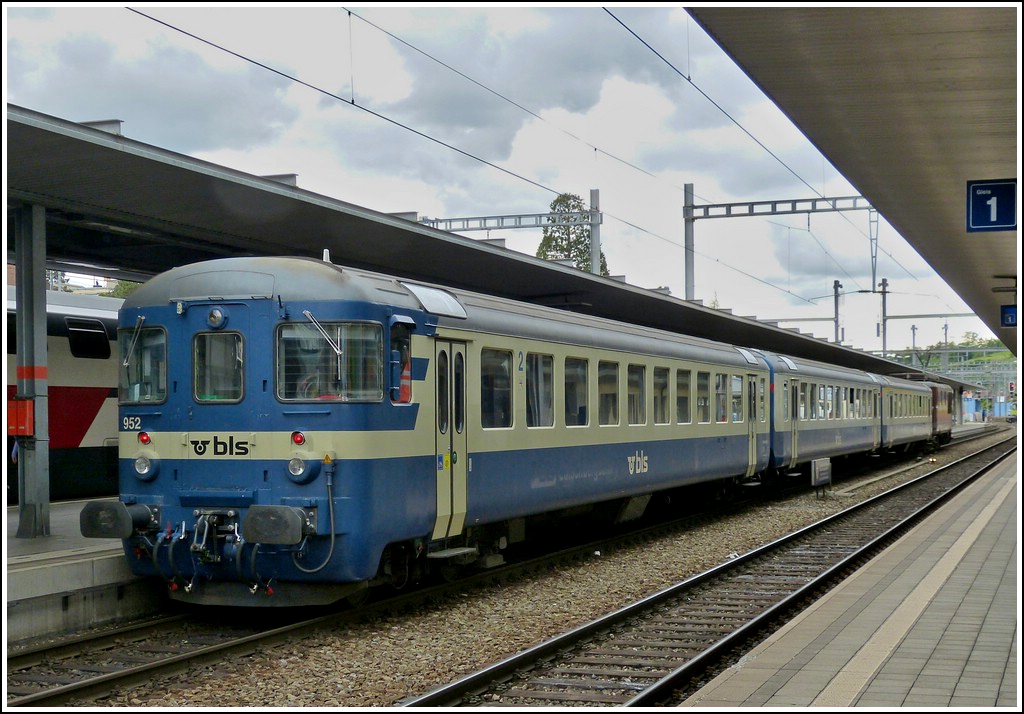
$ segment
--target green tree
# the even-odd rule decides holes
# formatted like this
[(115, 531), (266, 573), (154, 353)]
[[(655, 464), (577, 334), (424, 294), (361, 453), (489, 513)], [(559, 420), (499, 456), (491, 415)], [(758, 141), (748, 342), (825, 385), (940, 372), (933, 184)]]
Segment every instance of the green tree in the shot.
[[(543, 235), (536, 256), (546, 260), (570, 260), (577, 269), (587, 272), (591, 271), (591, 230), (588, 216), (574, 216), (568, 218), (567, 225), (556, 225), (546, 226), (543, 230)], [(565, 193), (555, 198), (550, 205), (550, 212), (556, 214), (589, 213), (589, 208), (578, 195)], [(600, 275), (609, 276), (605, 254), (601, 250), (600, 261)]]
[(125, 298), (136, 288), (141, 284), (139, 283), (130, 281), (118, 280), (110, 291), (100, 294), (105, 297)]

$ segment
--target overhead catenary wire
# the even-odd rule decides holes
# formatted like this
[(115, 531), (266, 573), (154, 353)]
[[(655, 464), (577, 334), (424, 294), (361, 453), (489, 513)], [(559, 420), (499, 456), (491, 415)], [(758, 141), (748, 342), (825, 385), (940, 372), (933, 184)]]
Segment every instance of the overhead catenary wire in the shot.
[[(559, 191), (435, 137), (358, 103), (354, 91), (354, 75), (351, 79), (351, 98), (347, 99), (271, 66), (242, 54), (134, 8), (126, 8), (152, 21), (281, 77), (350, 106), (482, 164), (498, 170), (514, 178), (556, 195), (561, 195)], [(388, 31), (348, 10), (342, 10), (362, 21), (434, 62), (543, 122), (547, 121), (531, 110), (488, 87), (448, 64), (419, 49)], [(725, 115), (774, 157), (773, 153), (737, 122), (693, 82), (680, 72), (622, 22), (606, 9), (609, 15), (671, 67)], [(560, 130), (567, 136), (588, 146), (596, 152), (657, 180), (661, 179), (643, 168), (589, 143), (568, 131)], [(679, 242), (644, 228), (613, 214), (603, 211), (604, 215), (648, 236), (663, 241), (676, 248), (683, 248)], [(720, 260), (694, 250), (695, 253), (765, 285), (791, 296), (796, 296), (791, 291), (759, 278)], [(821, 248), (830, 259), (835, 260), (819, 241)], [(803, 179), (797, 176), (804, 184), (810, 186)]]

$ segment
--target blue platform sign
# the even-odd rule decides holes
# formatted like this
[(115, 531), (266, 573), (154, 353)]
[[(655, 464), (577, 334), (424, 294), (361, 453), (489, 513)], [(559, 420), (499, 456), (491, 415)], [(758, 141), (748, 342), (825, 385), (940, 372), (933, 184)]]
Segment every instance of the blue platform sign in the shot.
[(1000, 313), (1000, 326), (1004, 328), (1017, 328), (1017, 306), (1015, 305), (1002, 305)]
[(997, 180), (971, 181), (967, 182), (967, 232), (990, 231), (1009, 231), (1017, 229), (1017, 215), (1016, 202), (1017, 198), (1016, 179), (1001, 179)]

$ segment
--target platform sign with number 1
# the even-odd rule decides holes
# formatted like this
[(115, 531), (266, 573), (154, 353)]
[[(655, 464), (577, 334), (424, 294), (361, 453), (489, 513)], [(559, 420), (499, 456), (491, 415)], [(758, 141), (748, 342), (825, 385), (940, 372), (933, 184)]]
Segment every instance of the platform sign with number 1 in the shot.
[(1016, 179), (1002, 179), (998, 180), (967, 181), (967, 232), (988, 231), (1011, 231), (1017, 229), (1016, 188)]

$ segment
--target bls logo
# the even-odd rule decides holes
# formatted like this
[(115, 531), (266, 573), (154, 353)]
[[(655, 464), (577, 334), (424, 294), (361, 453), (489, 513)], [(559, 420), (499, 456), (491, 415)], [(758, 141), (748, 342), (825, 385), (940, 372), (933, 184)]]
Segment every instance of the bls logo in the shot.
[(629, 471), (630, 475), (648, 472), (648, 456), (641, 451), (627, 457)]
[[(226, 441), (215, 435), (213, 440), (190, 440), (194, 454), (201, 457), (209, 455), (214, 456), (245, 456), (249, 454), (250, 446), (247, 441), (237, 440), (233, 436), (229, 436)], [(207, 453), (212, 442), (212, 453)]]

